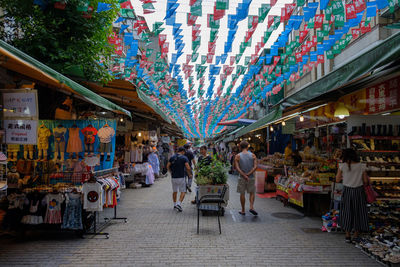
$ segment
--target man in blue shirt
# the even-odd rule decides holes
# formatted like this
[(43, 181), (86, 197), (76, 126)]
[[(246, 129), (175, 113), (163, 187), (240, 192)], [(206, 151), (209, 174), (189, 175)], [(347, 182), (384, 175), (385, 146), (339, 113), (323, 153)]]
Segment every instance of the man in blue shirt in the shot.
[[(172, 182), (173, 196), (172, 194), (174, 205), (174, 209), (180, 212), (183, 210), (181, 204), (184, 199), (186, 191), (186, 187), (185, 170), (189, 177), (192, 178), (192, 174), (188, 159), (185, 155), (186, 150), (182, 147), (178, 147), (178, 153), (171, 157), (167, 165), (168, 170), (171, 172)], [(180, 197), (177, 203), (177, 196), (178, 190), (180, 193)]]

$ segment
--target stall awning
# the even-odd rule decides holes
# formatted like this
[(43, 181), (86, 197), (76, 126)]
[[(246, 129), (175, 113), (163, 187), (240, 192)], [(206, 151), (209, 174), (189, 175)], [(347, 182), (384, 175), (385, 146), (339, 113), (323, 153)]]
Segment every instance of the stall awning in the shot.
[(262, 118), (258, 120), (254, 123), (248, 126), (241, 129), (235, 134), (235, 138), (241, 137), (242, 136), (250, 132), (261, 129), (267, 127), (268, 123), (279, 119), (282, 115), (282, 110), (279, 106)]
[(255, 122), (256, 122), (256, 120), (244, 119), (234, 119), (236, 120), (231, 120), (219, 122), (217, 125), (232, 126), (241, 126), (245, 125), (246, 126), (251, 124)]
[(290, 96), (282, 100), (279, 104), (286, 108), (300, 104), (315, 98), (332, 90), (334, 90), (346, 84), (351, 81), (360, 77), (378, 68), (386, 65), (400, 58), (400, 33), (397, 33), (376, 45), (360, 55), (309, 85)]
[(146, 104), (149, 106), (156, 112), (166, 121), (169, 123), (173, 123), (171, 121), (157, 105), (145, 94), (142, 91), (138, 90), (137, 91), (138, 95), (141, 100)]
[(1, 40), (0, 41), (0, 56), (1, 66), (7, 69), (9, 69), (15, 72), (20, 73), (35, 80), (41, 81), (52, 86), (69, 91), (80, 96), (88, 102), (108, 110), (118, 113), (127, 115), (131, 117), (131, 113), (121, 107), (102, 97), (83, 86), (63, 75), (51, 68), (26, 54), (14, 47)]

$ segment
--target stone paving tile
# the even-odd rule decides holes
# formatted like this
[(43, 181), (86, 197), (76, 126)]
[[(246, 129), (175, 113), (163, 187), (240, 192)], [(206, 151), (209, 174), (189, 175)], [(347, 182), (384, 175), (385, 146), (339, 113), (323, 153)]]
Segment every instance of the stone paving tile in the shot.
[(341, 266), (380, 266), (353, 246), (344, 243), (344, 236), (340, 234), (331, 234), (319, 232), (305, 233), (301, 228), (320, 228), (321, 222), (319, 218), (302, 217), (298, 219), (280, 219), (273, 216), (274, 212), (288, 212), (300, 215), (294, 208), (285, 207), (274, 199), (256, 199), (256, 208), (259, 213), (258, 218), (250, 215), (242, 216), (237, 213), (240, 207), (239, 199), (236, 193), (236, 177), (231, 176), (229, 181), (230, 185), (230, 200), (224, 217), (222, 217), (222, 235), (218, 233), (217, 217), (200, 217), (200, 235), (196, 234), (197, 213), (194, 205), (189, 204), (195, 193), (188, 194), (183, 205), (184, 210), (181, 214), (172, 209), (170, 178), (159, 179), (151, 188), (124, 189), (118, 211), (119, 215), (128, 217), (128, 223), (119, 222), (113, 223), (104, 231), (110, 233), (110, 238), (98, 237), (83, 239), (73, 237), (60, 239), (36, 236), (26, 241), (0, 241), (0, 266), (174, 266)]

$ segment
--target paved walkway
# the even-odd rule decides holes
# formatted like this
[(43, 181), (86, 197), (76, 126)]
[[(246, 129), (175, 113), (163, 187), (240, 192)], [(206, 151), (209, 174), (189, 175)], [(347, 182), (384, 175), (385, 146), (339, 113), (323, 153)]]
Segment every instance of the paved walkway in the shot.
[[(232, 266), (379, 266), (352, 245), (344, 244), (344, 235), (323, 233), (315, 230), (321, 226), (319, 218), (280, 219), (272, 215), (278, 212), (288, 212), (299, 216), (297, 211), (291, 208), (284, 208), (281, 203), (273, 199), (256, 199), (256, 208), (260, 215), (256, 218), (249, 215), (243, 217), (237, 213), (240, 205), (236, 189), (236, 177), (230, 177), (230, 199), (226, 214), (222, 220), (222, 235), (219, 235), (216, 217), (201, 217), (201, 235), (196, 235), (196, 216), (195, 207), (188, 202), (193, 198), (193, 193), (186, 198), (183, 206), (184, 210), (181, 214), (172, 209), (170, 178), (160, 179), (150, 188), (124, 190), (118, 215), (129, 217), (128, 223), (115, 223), (105, 230), (110, 233), (110, 240), (100, 237), (84, 239), (77, 238), (72, 235), (54, 236), (37, 236), (29, 240), (22, 241), (0, 240), (0, 266), (23, 265), (50, 266), (104, 266)], [(312, 231), (304, 231), (305, 228)]]

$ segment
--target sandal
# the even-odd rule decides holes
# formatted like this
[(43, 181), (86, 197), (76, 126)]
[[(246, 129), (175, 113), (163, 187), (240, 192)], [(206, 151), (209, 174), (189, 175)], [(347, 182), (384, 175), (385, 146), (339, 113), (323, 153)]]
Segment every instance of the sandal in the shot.
[(245, 212), (243, 212), (239, 211), (239, 214), (244, 216), (245, 214)]
[(254, 209), (250, 209), (249, 212), (255, 216), (258, 216), (258, 214)]

